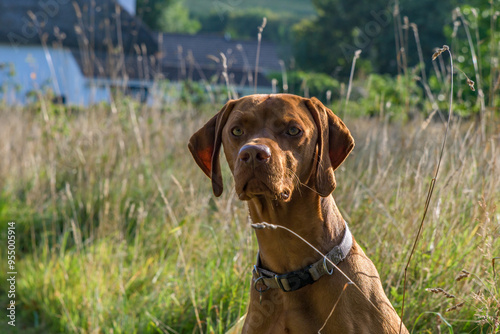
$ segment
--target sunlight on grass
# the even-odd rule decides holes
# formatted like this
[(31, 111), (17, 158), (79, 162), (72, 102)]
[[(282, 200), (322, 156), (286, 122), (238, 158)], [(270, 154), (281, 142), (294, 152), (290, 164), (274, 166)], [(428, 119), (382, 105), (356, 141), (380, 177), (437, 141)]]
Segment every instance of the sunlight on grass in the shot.
[[(201, 112), (181, 104), (166, 110), (137, 105), (125, 99), (115, 115), (105, 106), (82, 112), (56, 107), (47, 123), (35, 107), (0, 111), (7, 121), (0, 125), (6, 147), (0, 168), (0, 179), (4, 180), (3, 204), (0, 210), (1, 221), (16, 220), (18, 224), (19, 257), (18, 308), (23, 326), (38, 331), (99, 333), (103, 331), (153, 333), (224, 332), (245, 313), (256, 246), (247, 218), (245, 204), (236, 200), (227, 166), (224, 173), (226, 189), (221, 198), (212, 197), (209, 181), (191, 160), (186, 145), (188, 137), (217, 110), (217, 106), (206, 106)], [(405, 322), (422, 332), (435, 328), (438, 312), (457, 332), (489, 327), (495, 316), (495, 302), (499, 297), (490, 262), (500, 247), (498, 198), (500, 193), (498, 142), (499, 129), (491, 125), (484, 140), (472, 122), (453, 122), (428, 221), (409, 270)], [(357, 240), (378, 267), (385, 289), (397, 310), (401, 307), (402, 270), (418, 224), (439, 148), (443, 127), (439, 122), (422, 128), (423, 120), (415, 120), (407, 124), (390, 123), (383, 119), (346, 118), (346, 122), (357, 142), (356, 150), (337, 173), (338, 185), (334, 195)], [(429, 293), (424, 289), (441, 286), (457, 296), (451, 301)], [(458, 282), (454, 279), (463, 268), (473, 276)], [(462, 300), (466, 303), (460, 310), (444, 312)]]

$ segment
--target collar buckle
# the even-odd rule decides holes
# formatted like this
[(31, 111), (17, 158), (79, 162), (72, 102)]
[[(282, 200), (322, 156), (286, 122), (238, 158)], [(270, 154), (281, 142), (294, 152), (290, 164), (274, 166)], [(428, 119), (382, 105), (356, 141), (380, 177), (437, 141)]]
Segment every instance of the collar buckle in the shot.
[(281, 280), (283, 278), (287, 279), (286, 278), (287, 275), (286, 274), (284, 275), (275, 275), (274, 278), (279, 288), (285, 292), (289, 292), (294, 290), (289, 290), (285, 289)]

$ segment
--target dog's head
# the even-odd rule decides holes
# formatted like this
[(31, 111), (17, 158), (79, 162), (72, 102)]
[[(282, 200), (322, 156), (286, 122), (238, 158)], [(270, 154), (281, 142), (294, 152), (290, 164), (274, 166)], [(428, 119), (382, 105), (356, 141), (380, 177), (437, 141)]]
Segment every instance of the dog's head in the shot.
[(354, 146), (354, 141), (348, 129), (336, 115), (315, 98), (309, 99), (287, 94), (253, 95), (230, 101), (189, 140), (189, 148), (195, 160), (205, 174), (211, 178), (214, 194), (220, 197), (223, 187), (219, 159), (221, 143), (223, 145), (226, 158), (235, 180), (236, 193), (241, 200), (247, 200), (257, 196), (264, 196), (283, 201), (289, 201), (296, 190), (303, 186), (314, 189), (318, 194), (324, 197), (329, 196), (336, 186), (334, 172), (346, 158)]

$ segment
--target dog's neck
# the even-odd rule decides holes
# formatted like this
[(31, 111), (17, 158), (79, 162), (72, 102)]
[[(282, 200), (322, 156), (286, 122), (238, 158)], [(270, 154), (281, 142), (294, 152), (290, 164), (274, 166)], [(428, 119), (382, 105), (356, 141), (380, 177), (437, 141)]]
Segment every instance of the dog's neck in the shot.
[[(295, 232), (324, 254), (330, 251), (333, 247), (341, 242), (345, 229), (345, 224), (332, 196), (323, 198), (318, 195), (311, 195), (308, 189), (294, 194), (289, 202), (276, 201), (260, 197), (251, 199), (248, 203), (249, 210), (251, 218), (254, 223), (264, 222), (284, 226)], [(280, 228), (276, 229), (263, 229), (255, 230), (259, 246), (260, 257), (264, 268), (280, 274), (300, 269), (319, 260), (321, 256), (302, 240), (288, 231)]]

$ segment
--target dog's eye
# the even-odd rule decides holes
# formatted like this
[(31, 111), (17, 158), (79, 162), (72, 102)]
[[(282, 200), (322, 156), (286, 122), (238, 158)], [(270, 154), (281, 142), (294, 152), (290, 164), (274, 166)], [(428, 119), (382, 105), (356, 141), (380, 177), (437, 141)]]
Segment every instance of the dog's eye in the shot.
[(286, 133), (287, 134), (291, 136), (296, 136), (300, 134), (301, 132), (302, 131), (298, 128), (294, 126), (293, 126), (289, 128)]
[(238, 137), (242, 135), (243, 134), (243, 130), (241, 128), (237, 127), (236, 127), (232, 129), (231, 132), (234, 136)]

